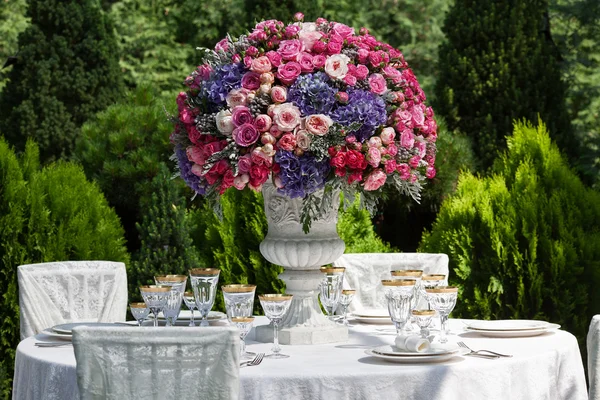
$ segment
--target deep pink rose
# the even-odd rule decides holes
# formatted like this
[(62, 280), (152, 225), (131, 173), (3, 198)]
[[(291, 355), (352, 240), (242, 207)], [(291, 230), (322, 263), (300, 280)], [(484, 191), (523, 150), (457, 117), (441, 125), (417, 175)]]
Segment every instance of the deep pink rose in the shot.
[(185, 108), (186, 107), (187, 95), (185, 92), (180, 92), (177, 97), (177, 102), (178, 110), (181, 110)]
[(346, 38), (355, 34), (354, 28), (348, 26), (340, 23), (334, 23), (332, 30), (332, 31), (343, 38)]
[(301, 68), (302, 72), (307, 73), (312, 72), (314, 68), (312, 61), (313, 56), (306, 52), (302, 52), (298, 55), (297, 60), (297, 61), (301, 66)]
[(363, 177), (362, 175), (362, 171), (352, 171), (348, 176), (348, 184), (351, 184), (355, 182), (359, 182), (362, 181)]
[(249, 71), (251, 72), (246, 72), (243, 76), (241, 82), (243, 88), (250, 90), (257, 90), (260, 86), (261, 82), (260, 81), (260, 74), (253, 72)]
[(271, 61), (270, 61), (268, 57), (264, 56), (263, 56), (253, 59), (250, 67), (251, 71), (261, 74), (266, 73), (271, 71), (272, 67)]
[(210, 75), (213, 70), (211, 66), (207, 64), (203, 64), (203, 65), (197, 67), (197, 71), (200, 78), (204, 81), (208, 80), (210, 77)]
[(247, 147), (257, 142), (260, 136), (260, 134), (253, 124), (249, 123), (246, 123), (237, 127), (232, 133), (235, 143), (243, 147)]
[(258, 54), (258, 50), (257, 48), (253, 46), (249, 46), (246, 50), (246, 54), (249, 56), (253, 57), (257, 55)]
[(251, 157), (250, 154), (248, 154), (241, 156), (238, 160), (238, 169), (240, 173), (244, 174), (249, 172), (252, 165)]
[(391, 66), (386, 66), (382, 71), (386, 78), (390, 79), (395, 83), (397, 83), (401, 81), (402, 77), (402, 75), (400, 71), (399, 71), (395, 68)]
[(417, 168), (418, 167), (421, 160), (421, 159), (418, 155), (414, 155), (416, 156), (411, 157), (409, 161), (409, 165), (413, 168)]
[(357, 81), (357, 79), (355, 76), (348, 74), (343, 79), (344, 83), (345, 83), (348, 85), (352, 86), (356, 85)]
[(249, 108), (245, 106), (237, 106), (233, 108), (232, 115), (232, 119), (235, 126), (238, 127), (244, 124), (252, 124), (254, 121), (254, 119)]
[(370, 147), (368, 150), (366, 159), (367, 159), (368, 164), (375, 168), (376, 167), (378, 167), (381, 161), (381, 154), (379, 150), (375, 147)]
[(330, 159), (330, 165), (336, 168), (341, 168), (345, 167), (346, 163), (346, 156), (344, 152), (340, 151), (335, 156)]
[(367, 49), (361, 48), (358, 51), (358, 59), (361, 64), (365, 64), (367, 61), (369, 56), (369, 52)]
[(275, 67), (277, 67), (282, 64), (281, 63), (282, 58), (280, 54), (274, 51), (269, 51), (264, 55), (270, 60), (271, 64)]
[(268, 178), (270, 172), (268, 167), (264, 166), (257, 165), (253, 165), (250, 171), (250, 179), (249, 184), (255, 188), (259, 188)]
[(315, 56), (312, 59), (313, 66), (318, 69), (322, 68), (325, 64), (326, 60), (326, 57), (320, 54)]
[(380, 95), (384, 94), (387, 90), (387, 85), (385, 79), (381, 74), (375, 73), (370, 76), (368, 81), (369, 81), (370, 90), (374, 93)]
[(215, 49), (217, 51), (227, 51), (229, 47), (229, 44), (227, 38), (223, 39), (216, 44)]
[(302, 43), (304, 46), (305, 51), (311, 52), (314, 46), (314, 45), (323, 35), (321, 32), (317, 31), (303, 31), (299, 32), (299, 39)]
[(202, 164), (204, 161), (202, 155), (202, 151), (200, 147), (196, 146), (190, 146), (186, 148), (186, 153), (188, 160), (193, 162), (197, 164)]
[(327, 45), (327, 52), (330, 54), (339, 54), (341, 51), (342, 47), (342, 43), (330, 41)]
[(233, 185), (236, 189), (241, 190), (243, 190), (248, 182), (249, 182), (249, 175), (247, 174), (241, 174), (234, 178)]
[(297, 39), (291, 40), (282, 40), (277, 51), (281, 56), (285, 60), (295, 60), (298, 55), (303, 49), (303, 45), (301, 41)]
[(233, 186), (234, 180), (234, 178), (233, 173), (231, 169), (228, 169), (224, 174), (221, 182), (221, 186), (219, 188), (219, 193), (222, 194), (229, 188)]
[(254, 124), (255, 126), (259, 132), (267, 132), (270, 128), (272, 124), (272, 118), (265, 114), (261, 114), (256, 117)]
[(358, 80), (362, 80), (364, 79), (368, 76), (369, 72), (369, 69), (364, 65), (361, 64), (357, 65), (353, 72), (354, 72), (354, 77), (355, 75)]
[(345, 104), (348, 102), (349, 98), (349, 96), (347, 92), (339, 92), (335, 95), (337, 99), (340, 103)]
[(400, 178), (404, 180), (408, 180), (410, 176), (410, 168), (407, 164), (403, 163), (402, 163), (397, 166), (397, 171), (399, 172)]
[(363, 154), (358, 151), (354, 150), (349, 150), (346, 154), (346, 163), (349, 168), (354, 169), (363, 170), (367, 167), (367, 163)]
[(389, 159), (391, 160), (387, 160), (385, 164), (385, 172), (388, 174), (390, 174), (397, 170), (397, 164), (395, 160), (393, 159)]
[(296, 12), (293, 17), (295, 22), (303, 21), (304, 19), (304, 14), (300, 12)]
[(426, 177), (429, 179), (431, 179), (435, 177), (436, 175), (436, 170), (434, 167), (430, 166), (431, 167), (427, 167), (426, 172)]
[(285, 64), (281, 64), (278, 68), (277, 74), (277, 78), (283, 83), (288, 85), (294, 82), (301, 73), (301, 65), (296, 62), (292, 61)]
[(368, 175), (364, 184), (364, 189), (368, 191), (372, 191), (378, 189), (386, 182), (387, 176), (381, 169), (376, 169)]
[(416, 126), (422, 126), (424, 122), (424, 114), (422, 110), (419, 107), (415, 106), (411, 111), (412, 117), (414, 122)]
[(296, 25), (287, 25), (285, 29), (285, 34), (286, 38), (292, 38), (296, 35), (297, 35), (300, 30), (300, 26)]
[(387, 154), (393, 157), (397, 155), (398, 154), (398, 150), (397, 146), (393, 143), (392, 143), (388, 145), (387, 150)]
[(415, 142), (414, 135), (410, 129), (407, 129), (403, 130), (400, 136), (400, 145), (405, 148), (408, 149), (412, 149), (414, 145), (414, 140)]
[(327, 48), (327, 46), (323, 41), (319, 40), (315, 42), (313, 46), (312, 51), (316, 53), (323, 53)]
[(194, 116), (192, 112), (189, 108), (186, 107), (181, 110), (179, 119), (184, 123), (186, 124), (190, 124), (194, 123)]
[(383, 62), (380, 52), (376, 51), (371, 51), (373, 52), (369, 52), (368, 59), (372, 66), (377, 67)]
[(278, 148), (282, 149), (283, 150), (290, 151), (294, 150), (294, 149), (296, 145), (296, 138), (294, 134), (290, 133), (285, 133), (279, 140), (277, 144)]

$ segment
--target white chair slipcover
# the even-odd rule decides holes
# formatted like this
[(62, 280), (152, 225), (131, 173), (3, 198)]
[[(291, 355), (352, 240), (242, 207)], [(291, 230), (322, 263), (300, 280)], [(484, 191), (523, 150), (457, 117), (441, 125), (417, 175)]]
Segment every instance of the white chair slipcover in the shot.
[(592, 319), (587, 336), (588, 370), (589, 386), (589, 400), (600, 400), (600, 315), (595, 315)]
[(234, 327), (205, 327), (201, 328), (177, 327), (168, 328), (138, 327), (100, 327), (84, 326), (73, 329), (73, 341), (77, 366), (77, 380), (81, 400), (103, 399), (126, 400), (146, 400), (195, 399), (228, 400), (239, 399), (239, 371), (240, 331)]
[(444, 254), (422, 253), (357, 253), (353, 254), (344, 254), (334, 262), (334, 266), (346, 268), (344, 279), (344, 289), (356, 289), (356, 294), (348, 309), (352, 311), (377, 308), (388, 308), (384, 296), (384, 292), (381, 288), (381, 280), (390, 279), (392, 270), (411, 269), (422, 269), (425, 274), (443, 274), (447, 276), (449, 272), (448, 263), (448, 256)]
[(18, 267), (19, 302), (20, 308), (20, 333), (21, 339), (37, 334), (50, 327), (63, 323), (82, 321), (112, 322), (125, 320), (127, 305), (127, 279), (125, 265), (119, 262), (99, 261), (66, 261), (24, 265)]

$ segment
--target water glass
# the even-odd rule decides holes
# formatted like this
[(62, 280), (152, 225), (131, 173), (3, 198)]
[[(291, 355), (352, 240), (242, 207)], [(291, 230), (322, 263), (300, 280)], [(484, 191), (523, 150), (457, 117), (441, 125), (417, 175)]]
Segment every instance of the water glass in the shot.
[(196, 304), (202, 319), (200, 326), (209, 326), (207, 317), (214, 304), (217, 286), (220, 273), (220, 270), (215, 268), (198, 268), (190, 270), (191, 284), (194, 293)]
[(423, 295), (421, 282), (423, 274), (423, 270), (396, 270), (390, 272), (393, 280), (401, 279), (406, 280), (415, 280), (415, 290), (413, 298), (413, 303), (411, 307), (413, 309), (415, 309), (419, 303), (420, 300)]
[(191, 291), (186, 291), (183, 296), (183, 300), (186, 306), (190, 311), (191, 313), (191, 317), (189, 325), (190, 327), (194, 327), (195, 326), (194, 315), (194, 309), (196, 309), (196, 303), (194, 295), (195, 294)]
[(330, 319), (333, 319), (337, 307), (339, 302), (340, 296), (342, 290), (345, 268), (339, 267), (321, 267), (320, 271), (324, 274), (324, 277), (319, 285), (321, 302), (327, 313)]
[(282, 354), (278, 339), (278, 325), (284, 317), (290, 307), (293, 296), (292, 295), (278, 294), (264, 294), (259, 296), (259, 300), (267, 318), (270, 320), (274, 328), (274, 343), (272, 349), (273, 353), (264, 357), (277, 359), (282, 358), (288, 358), (289, 355)]
[(155, 285), (140, 286), (140, 291), (145, 303), (150, 311), (154, 317), (154, 327), (158, 327), (158, 314), (162, 310), (166, 303), (171, 290), (171, 286)]
[(341, 306), (342, 314), (342, 316), (341, 323), (346, 326), (350, 326), (349, 325), (347, 318), (347, 311), (348, 307), (351, 303), (355, 295), (356, 291), (357, 290), (352, 290), (348, 289), (350, 290), (342, 290), (339, 301), (339, 305)]
[(227, 315), (230, 321), (234, 317), (252, 317), (256, 286), (248, 284), (231, 284), (222, 286), (222, 288)]
[(187, 276), (183, 275), (167, 275), (163, 276), (155, 276), (154, 278), (157, 285), (169, 286), (172, 287), (163, 310), (163, 314), (166, 321), (166, 326), (174, 326), (176, 322), (180, 312), (183, 294), (187, 280)]
[(410, 318), (416, 280), (382, 280), (381, 282), (384, 288), (385, 297), (387, 301), (388, 309), (391, 318), (395, 325), (398, 336), (401, 334), (405, 335), (409, 333), (406, 329), (406, 325)]
[(252, 359), (255, 355), (255, 353), (250, 353), (246, 351), (245, 338), (252, 328), (254, 319), (254, 317), (233, 317), (229, 319), (240, 331), (241, 346), (240, 357), (243, 361), (244, 360)]
[(440, 322), (441, 326), (439, 342), (442, 343), (447, 343), (447, 320), (449, 315), (455, 306), (456, 305), (458, 289), (457, 287), (443, 286), (439, 286), (438, 288), (426, 289), (427, 295), (432, 308), (437, 311), (440, 317)]
[(142, 326), (143, 321), (148, 317), (150, 311), (147, 306), (146, 303), (142, 302), (137, 302), (135, 303), (130, 303), (130, 310), (132, 315), (138, 323), (138, 326)]
[(436, 311), (430, 310), (413, 310), (412, 315), (415, 320), (415, 323), (419, 326), (421, 338), (428, 339), (429, 335), (429, 329), (428, 329), (432, 322), (432, 319)]

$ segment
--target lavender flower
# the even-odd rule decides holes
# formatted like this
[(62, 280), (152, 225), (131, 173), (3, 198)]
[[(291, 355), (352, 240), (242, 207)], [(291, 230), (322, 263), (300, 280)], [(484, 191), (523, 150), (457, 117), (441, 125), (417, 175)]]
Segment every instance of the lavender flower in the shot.
[(325, 160), (321, 162), (317, 162), (315, 158), (309, 153), (305, 153), (299, 157), (289, 151), (278, 150), (275, 156), (275, 161), (280, 165), (280, 176), (283, 186), (278, 192), (291, 198), (301, 198), (324, 187), (325, 181), (330, 169), (329, 163)]
[(175, 152), (177, 159), (181, 177), (183, 178), (187, 185), (193, 189), (197, 193), (201, 195), (205, 195), (207, 190), (208, 184), (205, 180), (192, 173), (192, 163), (188, 160), (185, 148), (181, 146), (176, 146)]
[(220, 67), (215, 70), (208, 81), (204, 82), (200, 95), (207, 98), (215, 107), (224, 107), (226, 104), (226, 96), (231, 90), (240, 88), (242, 76), (246, 69), (239, 63), (234, 64), (227, 64)]
[(373, 135), (377, 127), (386, 123), (387, 118), (385, 101), (380, 97), (368, 91), (362, 90), (350, 89), (347, 91), (349, 96), (348, 103), (335, 109), (330, 115), (333, 120), (345, 126), (348, 126), (356, 122), (363, 124), (355, 133), (357, 140), (363, 142)]
[(324, 72), (318, 72), (313, 74), (301, 75), (290, 88), (288, 94), (288, 101), (290, 101), (300, 108), (303, 115), (320, 114), (329, 114), (337, 102), (335, 97), (338, 89), (331, 87), (329, 78)]

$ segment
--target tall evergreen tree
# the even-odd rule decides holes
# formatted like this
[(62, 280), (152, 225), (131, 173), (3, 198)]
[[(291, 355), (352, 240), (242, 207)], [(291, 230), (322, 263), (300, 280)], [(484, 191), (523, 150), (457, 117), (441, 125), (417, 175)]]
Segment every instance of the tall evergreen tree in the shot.
[(547, 124), (552, 137), (563, 151), (572, 159), (577, 155), (577, 148), (572, 132), (565, 103), (565, 85), (561, 80), (561, 73), (558, 63), (558, 54), (551, 37), (549, 23), (547, 18), (548, 0), (521, 0), (493, 1), (457, 0), (446, 17), (444, 29), (447, 39), (439, 49), (439, 78), (436, 85), (437, 111), (446, 117), (450, 130), (458, 129), (472, 138), (476, 154), (485, 168), (491, 165), (499, 149), (505, 148), (504, 136), (511, 131), (513, 120), (524, 117), (536, 121), (538, 113)]
[(31, 24), (19, 37), (19, 51), (18, 60), (9, 75), (10, 81), (0, 95), (0, 127), (8, 141), (22, 151), (28, 138), (32, 138), (39, 144), (41, 157), (44, 162), (68, 156), (71, 152), (80, 127), (90, 116), (112, 103), (120, 96), (123, 84), (118, 64), (118, 53), (111, 25), (101, 9), (98, 0), (29, 0), (27, 16), (31, 19)]

